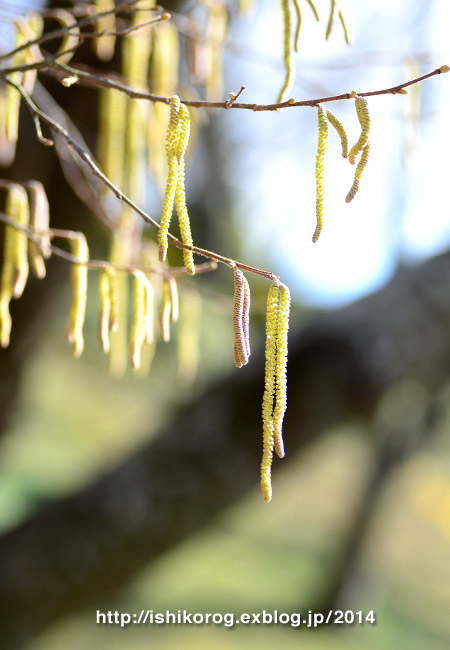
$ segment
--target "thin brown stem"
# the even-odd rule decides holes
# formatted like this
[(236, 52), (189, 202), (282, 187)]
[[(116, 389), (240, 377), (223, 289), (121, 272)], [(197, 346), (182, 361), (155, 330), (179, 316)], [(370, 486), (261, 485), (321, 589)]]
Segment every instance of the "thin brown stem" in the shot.
[[(36, 115), (52, 129), (64, 137), (69, 145), (76, 151), (79, 156), (90, 168), (93, 174), (99, 178), (115, 195), (119, 199), (128, 205), (148, 224), (159, 230), (160, 224), (154, 220), (106, 177), (95, 162), (90, 154), (85, 151), (70, 135), (67, 130), (45, 113), (41, 111), (21, 85), (17, 84), (9, 77), (5, 75), (5, 80), (17, 90), (21, 95), (29, 109), (33, 118)], [(215, 262), (219, 262), (231, 267), (237, 266), (242, 269), (267, 278), (273, 281), (277, 277), (272, 272), (263, 270), (237, 262), (227, 257), (199, 247), (185, 244), (169, 233), (168, 237), (171, 242), (176, 248), (190, 250), (199, 255), (207, 258)]]
[[(223, 102), (181, 99), (181, 102), (188, 106), (199, 108), (244, 109), (257, 112), (268, 111), (276, 111), (282, 108), (289, 108), (303, 106), (317, 107), (318, 104), (351, 99), (355, 96), (353, 91), (342, 94), (306, 100), (292, 101), (292, 99), (279, 103), (267, 104), (245, 103), (227, 100)], [(96, 87), (101, 86), (115, 89), (124, 92), (131, 98), (142, 99), (169, 104), (170, 97), (157, 95), (143, 91), (138, 91), (131, 88), (122, 83), (97, 74), (90, 73), (59, 62), (55, 61), (46, 65), (46, 69), (60, 69), (72, 75), (78, 75), (80, 83)], [(444, 65), (426, 74), (389, 88), (372, 91), (356, 91), (357, 95), (362, 97), (392, 94), (396, 94), (402, 89), (440, 74), (446, 70)], [(12, 67), (9, 71), (13, 71)]]
[[(78, 258), (57, 246), (50, 244), (50, 249), (54, 255), (70, 263), (81, 265), (93, 270), (97, 270), (112, 269), (116, 271), (130, 272), (139, 271), (150, 274), (158, 274), (162, 276), (171, 276), (190, 275), (185, 267), (173, 267), (169, 268), (140, 265), (129, 265), (112, 263), (108, 261), (91, 259), (92, 260), (80, 262)], [(70, 239), (77, 235), (74, 231), (57, 229), (52, 229), (42, 232), (23, 227), (3, 213), (0, 212), (0, 220), (16, 229), (26, 233), (29, 240), (39, 245), (43, 234), (48, 235), (51, 239), (55, 238)], [(217, 264), (212, 261), (205, 263), (196, 265), (195, 270), (196, 274), (200, 274), (210, 272), (217, 269)]]
[[(108, 10), (86, 16), (65, 27), (54, 30), (38, 38), (26, 42), (12, 50), (4, 54), (0, 55), (0, 62), (11, 58), (16, 54), (34, 45), (40, 45), (49, 41), (62, 38), (73, 30), (90, 25), (99, 18), (112, 14), (129, 13), (134, 13), (145, 9), (137, 9), (133, 6), (140, 0), (131, 0)], [(155, 6), (144, 10), (161, 11), (161, 6)], [(49, 16), (54, 15), (54, 10), (46, 10), (44, 16)]]

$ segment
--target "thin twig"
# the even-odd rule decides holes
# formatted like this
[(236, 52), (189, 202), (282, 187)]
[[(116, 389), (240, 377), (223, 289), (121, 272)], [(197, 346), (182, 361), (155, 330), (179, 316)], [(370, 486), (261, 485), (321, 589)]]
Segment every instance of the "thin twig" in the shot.
[(225, 108), (231, 108), (236, 101), (239, 97), (245, 90), (247, 86), (241, 85), (240, 90), (236, 93), (230, 92), (229, 95), (230, 99), (225, 102)]
[[(100, 270), (109, 269), (117, 271), (129, 272), (140, 271), (150, 274), (158, 274), (164, 276), (171, 276), (190, 275), (185, 267), (172, 267), (168, 268), (158, 267), (153, 267), (142, 265), (129, 265), (112, 263), (108, 261), (92, 259), (88, 261), (80, 261), (77, 257), (53, 244), (50, 244), (50, 249), (54, 255), (73, 264), (78, 264), (93, 270)], [(11, 219), (5, 214), (0, 211), (0, 220), (16, 229), (26, 233), (28, 239), (40, 246), (42, 234), (52, 238), (70, 239), (74, 235), (74, 231), (55, 229), (51, 229), (44, 231), (31, 230), (27, 227), (21, 226), (15, 221)], [(200, 264), (195, 266), (195, 270), (196, 274), (206, 273), (217, 269), (217, 264), (211, 261), (206, 263)]]
[[(136, 11), (143, 11), (144, 9), (137, 9), (132, 6), (141, 0), (130, 0), (130, 1), (117, 6), (111, 9), (101, 12), (89, 15), (83, 18), (77, 20), (73, 23), (65, 27), (54, 30), (38, 38), (25, 42), (14, 49), (0, 56), (0, 62), (8, 59), (12, 57), (16, 54), (34, 45), (40, 45), (46, 42), (64, 37), (74, 29), (78, 29), (89, 25), (97, 21), (98, 17), (103, 17), (111, 14), (130, 13), (136, 13)], [(161, 6), (154, 6), (145, 10), (161, 11)], [(52, 10), (48, 10), (45, 15), (50, 16)]]
[[(99, 184), (95, 177), (90, 179), (97, 181), (93, 188), (90, 180), (86, 176), (82, 164), (74, 150), (69, 146), (64, 138), (57, 136), (55, 140), (55, 146), (63, 172), (76, 195), (79, 197), (104, 226), (113, 231), (117, 228), (118, 220), (105, 210), (102, 201), (98, 198)], [(50, 112), (58, 119), (61, 124), (75, 136), (78, 142), (89, 153), (89, 148), (80, 132), (66, 113), (60, 107), (49, 92), (37, 81), (34, 88), (33, 94), (39, 103), (47, 113)]]
[[(183, 99), (179, 100), (187, 106), (199, 108), (227, 108), (251, 110), (256, 112), (269, 111), (276, 111), (281, 108), (289, 108), (303, 106), (317, 107), (318, 104), (351, 99), (355, 96), (354, 91), (337, 95), (306, 100), (294, 101), (290, 99), (284, 102), (271, 104), (263, 104), (234, 102), (229, 105), (229, 100), (222, 102)], [(142, 91), (137, 91), (121, 83), (100, 75), (89, 73), (56, 61), (45, 66), (49, 69), (56, 68), (79, 77), (81, 83), (85, 81), (87, 85), (98, 87), (99, 86), (111, 88), (124, 92), (131, 98), (144, 99), (154, 102), (170, 103), (170, 97), (162, 96)], [(441, 66), (429, 73), (386, 89), (371, 91), (356, 91), (357, 95), (363, 97), (392, 94), (396, 94), (401, 90), (407, 87), (420, 82), (444, 72), (445, 66)], [(13, 71), (12, 67), (9, 71)]]
[[(21, 95), (31, 112), (32, 116), (36, 115), (52, 129), (64, 137), (68, 143), (77, 153), (80, 157), (90, 168), (94, 175), (98, 177), (103, 183), (109, 187), (116, 197), (128, 205), (147, 223), (159, 230), (160, 225), (126, 195), (105, 176), (93, 159), (70, 135), (67, 130), (45, 113), (40, 110), (22, 86), (18, 85), (5, 74), (5, 80), (17, 90)], [(265, 277), (273, 281), (277, 278), (272, 272), (263, 270), (247, 265), (235, 261), (230, 258), (202, 248), (185, 244), (179, 240), (174, 235), (169, 234), (168, 238), (174, 246), (180, 249), (190, 250), (199, 255), (207, 258), (215, 262), (219, 262), (231, 267), (237, 266), (243, 270)]]

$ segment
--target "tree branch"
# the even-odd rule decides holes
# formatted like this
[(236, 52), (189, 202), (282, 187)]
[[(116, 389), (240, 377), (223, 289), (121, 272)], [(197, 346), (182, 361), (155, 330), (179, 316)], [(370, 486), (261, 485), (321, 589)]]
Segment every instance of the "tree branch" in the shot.
[[(329, 103), (337, 101), (353, 99), (356, 94), (362, 97), (397, 94), (409, 86), (416, 84), (437, 75), (448, 72), (449, 66), (443, 65), (429, 73), (389, 88), (372, 91), (354, 91), (326, 97), (298, 101), (292, 98), (284, 102), (267, 104), (232, 102), (230, 106), (229, 100), (221, 102), (183, 99), (179, 100), (187, 106), (198, 108), (232, 109), (243, 109), (257, 112), (274, 111), (284, 108), (302, 107), (306, 106), (315, 107), (319, 104)], [(123, 83), (113, 80), (102, 75), (90, 73), (57, 61), (47, 63), (43, 70), (60, 69), (72, 75), (77, 75), (82, 83), (96, 87), (105, 87), (115, 89), (125, 93), (131, 98), (138, 99), (144, 99), (154, 102), (170, 103), (170, 97), (157, 95), (143, 91), (134, 90)], [(11, 67), (6, 72), (15, 71)]]
[[(79, 156), (90, 168), (93, 174), (99, 178), (116, 196), (129, 206), (148, 224), (159, 230), (160, 224), (153, 219), (124, 193), (105, 176), (93, 159), (91, 155), (80, 146), (70, 135), (64, 127), (38, 108), (38, 107), (21, 85), (16, 83), (9, 77), (5, 75), (5, 81), (14, 87), (20, 93), (31, 113), (32, 117), (37, 116), (53, 130), (64, 137), (67, 142), (76, 152)], [(243, 270), (265, 277), (273, 282), (279, 279), (272, 272), (263, 270), (242, 263), (208, 250), (196, 246), (192, 246), (185, 244), (169, 233), (168, 238), (171, 243), (178, 248), (190, 250), (199, 255), (208, 258), (215, 263), (219, 262), (233, 268), (236, 266)]]

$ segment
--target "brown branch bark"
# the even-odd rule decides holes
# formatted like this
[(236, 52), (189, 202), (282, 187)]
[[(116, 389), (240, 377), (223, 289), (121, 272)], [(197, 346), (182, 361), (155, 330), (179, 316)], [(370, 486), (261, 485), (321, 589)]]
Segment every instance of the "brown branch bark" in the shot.
[[(260, 413), (263, 374), (262, 361), (210, 388), (196, 403), (180, 412), (159, 438), (78, 494), (46, 506), (24, 524), (0, 538), (0, 636), (3, 648), (19, 648), (52, 622), (82, 606), (95, 606), (99, 599), (120, 588), (145, 565), (192, 534), (258, 483), (261, 446)], [(320, 315), (290, 338), (289, 403), (285, 426), (286, 460), (276, 462), (276, 471), (308, 441), (347, 418), (370, 419), (383, 392), (395, 382), (414, 377), (432, 393), (448, 381), (450, 364), (450, 252), (417, 267), (402, 270), (387, 289), (337, 312)], [(276, 500), (276, 472), (274, 490)]]

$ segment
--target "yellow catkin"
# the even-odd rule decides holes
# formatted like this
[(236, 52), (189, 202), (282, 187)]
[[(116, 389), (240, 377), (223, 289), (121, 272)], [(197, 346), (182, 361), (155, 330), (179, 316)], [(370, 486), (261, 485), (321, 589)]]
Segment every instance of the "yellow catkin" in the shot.
[(263, 398), (262, 410), (263, 428), (263, 453), (261, 467), (261, 485), (265, 502), (269, 502), (272, 497), (271, 469), (274, 445), (274, 435), (273, 404), (275, 392), (276, 362), (276, 343), (278, 315), (280, 292), (278, 285), (272, 284), (269, 290), (267, 302), (266, 329), (265, 364), (265, 388)]
[[(7, 228), (12, 228), (11, 236), (13, 241), (12, 248), (12, 260), (14, 271), (12, 290), (12, 297), (17, 298), (22, 296), (29, 275), (28, 254), (28, 237), (25, 231), (16, 229), (9, 225)], [(6, 215), (23, 228), (28, 228), (30, 216), (28, 197), (25, 189), (20, 185), (16, 184), (12, 184), (9, 189), (6, 201), (5, 210)]]
[[(128, 327), (129, 281), (128, 273), (117, 272), (111, 277), (112, 299), (112, 310), (111, 319), (115, 321), (115, 327), (111, 327), (110, 341), (111, 345), (109, 357), (109, 369), (111, 374), (116, 377), (122, 377), (125, 373), (128, 366), (129, 358)], [(112, 234), (108, 259), (111, 264), (130, 265), (135, 260), (137, 235), (135, 227), (134, 213), (125, 210), (121, 213), (119, 226)], [(116, 306), (114, 318), (113, 313), (114, 304)]]
[(307, 1), (313, 12), (315, 17), (318, 22), (320, 21), (320, 18), (316, 7), (313, 1), (311, 0), (307, 0)]
[(30, 241), (28, 245), (28, 249), (31, 269), (36, 277), (41, 279), (45, 277), (46, 271), (44, 259), (49, 259), (51, 255), (50, 240), (48, 233), (49, 227), (49, 206), (47, 196), (43, 185), (39, 181), (31, 180), (26, 185), (28, 192), (30, 208), (30, 225), (32, 232), (35, 232), (38, 237), (38, 241)]
[(348, 158), (351, 164), (355, 164), (357, 154), (364, 149), (368, 141), (369, 137), (371, 121), (367, 102), (363, 97), (357, 96), (355, 98), (355, 105), (356, 111), (361, 127), (361, 134), (357, 142), (351, 147)]
[(254, 11), (256, 4), (256, 0), (238, 0), (238, 15), (243, 15), (251, 12)]
[(146, 276), (146, 304), (145, 323), (146, 335), (145, 342), (149, 344), (154, 344), (154, 322), (155, 306), (154, 289), (152, 284), (150, 280)]
[(67, 339), (69, 343), (73, 344), (73, 356), (78, 359), (83, 352), (84, 346), (83, 329), (85, 318), (87, 297), (88, 275), (88, 267), (84, 263), (89, 261), (89, 250), (85, 236), (81, 233), (73, 233), (69, 239), (72, 255), (80, 262), (72, 264), (71, 273), (72, 295), (72, 299), (67, 330)]
[[(185, 166), (184, 159), (190, 132), (190, 115), (188, 110), (184, 104), (180, 104), (179, 117), (178, 137), (174, 148), (178, 163), (178, 175), (175, 196), (175, 202), (178, 216), (180, 232), (183, 243), (189, 246), (193, 246), (189, 217), (186, 205), (185, 186)], [(183, 249), (183, 258), (185, 266), (189, 274), (195, 274), (195, 267), (192, 250)]]
[(145, 275), (142, 271), (133, 271), (134, 282), (133, 299), (133, 318), (131, 330), (130, 344), (131, 360), (131, 364), (134, 369), (139, 369), (141, 364), (141, 353), (142, 347), (147, 339), (147, 320), (148, 316), (147, 311), (147, 286), (148, 281)]
[[(124, 39), (122, 57), (122, 73), (130, 86), (139, 88), (146, 89), (148, 85), (148, 80), (150, 57), (150, 53), (152, 45), (152, 26), (148, 25), (129, 34)], [(131, 27), (136, 27), (146, 21), (150, 20), (156, 14), (150, 9), (156, 3), (152, 0), (146, 3), (146, 9), (141, 8), (132, 14), (131, 23)]]
[[(155, 94), (169, 97), (177, 93), (179, 70), (179, 43), (178, 30), (170, 20), (159, 24), (152, 34), (152, 49), (150, 62), (149, 75), (150, 91)], [(166, 171), (165, 167), (166, 159), (164, 147), (164, 134), (166, 122), (166, 106), (161, 103), (155, 103), (149, 107), (147, 131), (148, 153), (148, 165), (155, 178), (159, 188), (163, 191)]]
[(152, 48), (149, 72), (150, 77), (149, 79), (151, 92), (167, 96), (171, 96), (175, 94), (178, 83), (179, 69), (179, 45), (178, 30), (171, 21), (158, 24), (153, 33), (152, 40)]
[[(72, 27), (61, 40), (59, 47), (56, 54), (58, 54), (77, 47), (80, 40), (80, 31), (78, 27)], [(64, 9), (55, 9), (52, 13), (52, 18), (58, 21), (64, 29), (75, 23), (74, 16), (68, 11)], [(58, 61), (62, 63), (68, 63), (74, 55), (74, 50), (58, 57)]]
[[(100, 309), (99, 318), (99, 335), (101, 347), (104, 353), (110, 353), (110, 332), (114, 323), (113, 306), (113, 290), (112, 292), (114, 269), (107, 268), (100, 274), (99, 283)], [(117, 311), (117, 304), (115, 308)]]
[(299, 46), (299, 40), (302, 21), (302, 17), (300, 5), (299, 0), (293, 0), (294, 8), (296, 12), (297, 21), (294, 38), (294, 48), (295, 52), (298, 52)]
[[(42, 16), (36, 13), (29, 13), (25, 20), (19, 19), (16, 23), (22, 35), (20, 40), (23, 42), (31, 41), (40, 38), (43, 32), (44, 24)], [(35, 44), (26, 49), (18, 55), (23, 57), (26, 64), (32, 64), (43, 59), (39, 46)], [(28, 94), (32, 95), (37, 77), (37, 69), (32, 69), (24, 72), (23, 79), (23, 87)]]
[(165, 279), (168, 285), (169, 292), (170, 296), (170, 302), (171, 306), (170, 317), (171, 322), (177, 322), (179, 318), (179, 297), (177, 283), (175, 277), (171, 276)]
[[(115, 45), (115, 36), (102, 34), (97, 38), (93, 39), (96, 53), (99, 59), (104, 61), (108, 61), (113, 57)], [(99, 16), (97, 19), (97, 31), (100, 33), (105, 31), (110, 32), (116, 32), (116, 18), (114, 13), (111, 13), (104, 16)], [(95, 7), (97, 13), (105, 12), (115, 7), (115, 0), (96, 0)]]
[[(5, 93), (5, 134), (7, 142), (11, 143), (11, 156), (13, 159), (15, 152), (15, 148), (18, 137), (20, 108), (21, 96), (17, 89), (10, 84), (7, 83)], [(26, 40), (18, 23), (15, 21), (15, 31), (14, 48), (22, 45)], [(11, 64), (15, 67), (25, 63), (25, 52), (22, 50), (13, 56)], [(20, 71), (10, 73), (9, 77), (16, 83), (21, 85), (23, 82), (24, 74)]]
[(142, 100), (132, 99), (127, 103), (127, 113), (126, 124), (124, 186), (125, 191), (137, 204), (145, 204), (146, 187), (148, 183), (147, 144), (144, 134), (146, 130), (146, 124), (149, 112), (149, 103)]
[(327, 117), (329, 122), (335, 129), (339, 135), (341, 140), (342, 154), (343, 158), (347, 158), (349, 154), (348, 145), (348, 137), (345, 128), (336, 115), (327, 109)]
[(338, 16), (342, 26), (344, 34), (344, 37), (347, 45), (351, 46), (351, 41), (348, 28), (346, 24), (346, 22), (342, 13), (341, 9), (339, 9)]
[(289, 1), (291, 0), (281, 0), (282, 6), (284, 32), (283, 51), (283, 57), (285, 69), (285, 79), (277, 99), (277, 103), (283, 102), (287, 94), (292, 86), (295, 74), (295, 66), (291, 50), (291, 15)]
[(312, 240), (314, 243), (318, 240), (323, 227), (324, 197), (325, 192), (324, 181), (324, 172), (325, 154), (327, 146), (328, 129), (327, 124), (327, 115), (323, 105), (317, 104), (318, 114), (318, 146), (316, 158), (316, 217), (317, 223)]
[[(7, 167), (11, 165), (15, 155), (16, 141), (12, 142), (7, 138), (7, 117), (9, 97), (9, 84), (2, 83), (4, 84), (0, 84), (0, 166)], [(13, 87), (12, 90), (16, 90)]]
[(369, 157), (370, 149), (370, 144), (368, 141), (364, 148), (359, 162), (355, 170), (355, 175), (354, 179), (353, 184), (345, 200), (348, 203), (352, 201), (356, 194), (359, 188), (360, 179), (365, 168)]
[[(12, 323), (9, 309), (9, 305), (12, 298), (17, 298), (22, 295), (28, 276), (27, 245), (27, 237), (26, 233), (17, 229), (10, 225), (5, 225), (4, 236), (4, 250), (0, 289), (0, 346), (5, 347), (9, 346)], [(6, 198), (5, 211), (6, 215), (20, 226), (27, 227), (29, 220), (29, 211), (27, 195), (23, 187), (16, 184), (11, 184)]]
[[(234, 358), (236, 367), (241, 367), (248, 363), (249, 354), (248, 337), (248, 324), (245, 328), (244, 317), (244, 305), (248, 315), (249, 299), (249, 295), (246, 299), (246, 290), (244, 274), (237, 266), (234, 270), (234, 295), (233, 318), (234, 340)], [(247, 305), (245, 304), (247, 300)]]
[(178, 180), (179, 165), (175, 150), (179, 117), (180, 101), (178, 96), (172, 96), (170, 99), (170, 114), (166, 137), (166, 149), (168, 164), (168, 175), (158, 236), (159, 252), (159, 261), (165, 261), (167, 255), (168, 243), (168, 234), (173, 208)]
[(287, 286), (281, 283), (280, 288), (279, 308), (278, 312), (276, 342), (276, 390), (275, 405), (273, 413), (274, 441), (275, 451), (280, 458), (284, 457), (284, 448), (282, 434), (282, 425), (287, 405), (287, 379), (286, 375), (288, 348), (288, 337), (290, 306), (290, 292)]
[(124, 174), (125, 140), (127, 117), (127, 104), (128, 100), (125, 94), (117, 90), (102, 88), (99, 92), (99, 101), (100, 107), (98, 149), (98, 157), (102, 170), (105, 174), (113, 183), (119, 187), (124, 187)]
[(170, 342), (170, 324), (172, 312), (172, 298), (169, 278), (164, 277), (162, 283), (162, 293), (160, 313), (160, 331), (162, 342)]
[[(137, 204), (144, 204), (147, 182), (147, 144), (146, 137), (147, 127), (150, 111), (149, 103), (141, 99), (128, 99), (126, 113), (124, 190)], [(122, 73), (128, 85), (136, 89), (148, 90), (149, 63), (152, 40), (152, 27), (148, 25), (124, 37), (122, 56)], [(131, 20), (131, 26), (136, 27), (154, 16), (154, 11), (140, 9), (133, 14)]]
[(333, 25), (336, 6), (336, 2), (335, 0), (331, 0), (330, 12), (326, 30), (326, 32), (325, 38), (327, 41), (331, 33)]
[(209, 50), (209, 64), (207, 71), (205, 82), (205, 93), (207, 101), (216, 101), (221, 99), (223, 94), (223, 52), (225, 40), (227, 35), (229, 20), (228, 8), (225, 2), (215, 1), (203, 2), (207, 5), (208, 11), (205, 39)]

